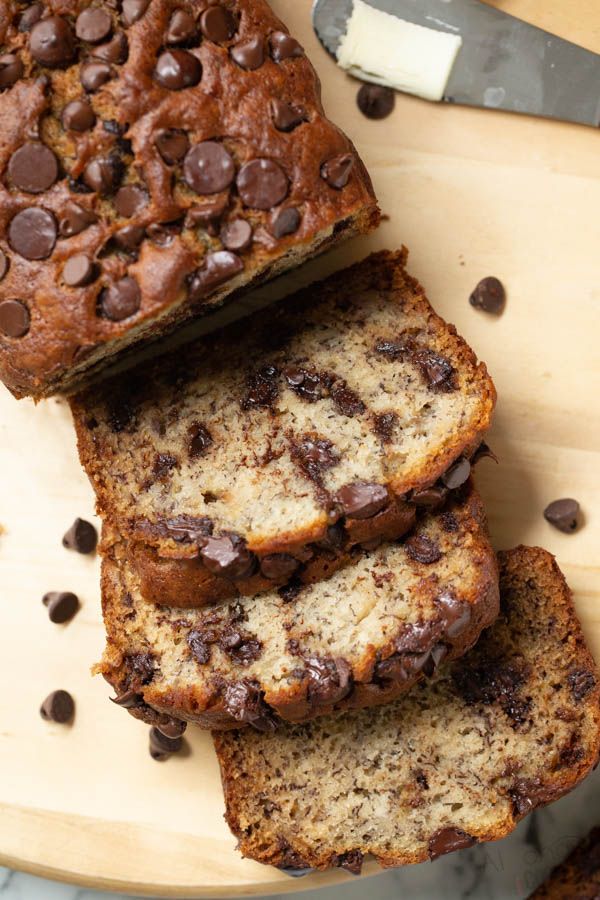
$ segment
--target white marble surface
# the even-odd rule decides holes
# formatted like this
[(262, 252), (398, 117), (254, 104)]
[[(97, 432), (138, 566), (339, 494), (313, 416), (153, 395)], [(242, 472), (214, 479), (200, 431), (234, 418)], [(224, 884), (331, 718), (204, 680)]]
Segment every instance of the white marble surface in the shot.
[[(367, 880), (355, 880), (350, 875), (343, 885), (318, 891), (302, 892), (302, 900), (363, 900), (367, 895), (370, 900), (474, 900), (519, 900), (527, 897), (546, 875), (593, 826), (600, 823), (600, 769), (595, 772), (574, 792), (553, 805), (538, 811), (522, 822), (514, 834), (500, 842), (480, 846), (441, 858), (436, 862), (383, 873)], [(105, 894), (51, 882), (0, 868), (0, 900), (128, 900), (123, 895)]]

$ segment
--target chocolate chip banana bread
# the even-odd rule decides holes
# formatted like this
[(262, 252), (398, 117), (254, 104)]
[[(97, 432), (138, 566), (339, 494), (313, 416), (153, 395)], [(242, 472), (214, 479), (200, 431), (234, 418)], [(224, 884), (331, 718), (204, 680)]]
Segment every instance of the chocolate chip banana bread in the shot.
[(444, 511), (425, 515), (413, 534), (401, 543), (388, 543), (370, 551), (357, 551), (354, 562), (328, 579), (305, 587), (295, 580), (277, 590), (198, 610), (159, 607), (141, 598), (138, 580), (120, 544), (112, 545), (102, 564), (103, 609), (108, 645), (98, 669), (116, 689), (116, 700), (136, 716), (152, 723), (171, 717), (195, 721), (205, 727), (225, 728), (243, 724), (271, 732), (279, 718), (300, 722), (335, 710), (384, 703), (405, 691), (423, 674), (431, 675), (438, 665), (465, 652), (498, 613), (498, 581), (495, 557), (489, 543), (481, 501), (470, 485)]
[(323, 549), (333, 562), (351, 546), (379, 538), (396, 539), (412, 525), (417, 506), (437, 503), (468, 479), (471, 458), (489, 425), (495, 400), (494, 388), (486, 370), (458, 334), (432, 311), (419, 284), (404, 271), (405, 251), (379, 253), (282, 303), (166, 357), (123, 374), (72, 399), (81, 460), (96, 491), (99, 512), (124, 541), (145, 598), (175, 606), (192, 606), (267, 589), (302, 571), (308, 581), (320, 576)]
[(523, 815), (571, 790), (597, 762), (600, 748), (600, 695), (598, 673), (587, 649), (566, 584), (553, 558), (542, 550), (522, 547), (500, 555), (501, 615), (470, 653), (392, 705), (319, 720), (302, 726), (284, 726), (274, 735), (262, 735), (249, 729), (214, 735), (226, 797), (226, 817), (246, 857), (281, 867), (343, 867), (359, 872), (364, 855), (371, 854), (385, 867), (413, 863), (509, 834)]
[(263, 0), (47, 0), (37, 3), (3, 0), (0, 13), (0, 377), (15, 395), (41, 397), (68, 390), (126, 347), (168, 332), (181, 322), (233, 297), (239, 290), (284, 271), (347, 236), (373, 229), (379, 216), (368, 174), (349, 140), (324, 117), (318, 79), (303, 50)]
[(547, 880), (530, 895), (530, 900), (597, 900), (600, 896), (600, 827), (596, 827), (590, 833), (572, 852), (560, 865), (555, 868)]

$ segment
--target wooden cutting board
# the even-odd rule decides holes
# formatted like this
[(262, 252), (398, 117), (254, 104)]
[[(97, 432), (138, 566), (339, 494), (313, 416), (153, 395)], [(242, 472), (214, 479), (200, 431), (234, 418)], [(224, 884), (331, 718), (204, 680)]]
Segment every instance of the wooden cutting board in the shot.
[[(356, 143), (372, 175), (383, 211), (389, 216), (376, 235), (343, 248), (284, 280), (286, 291), (359, 258), (372, 248), (410, 246), (410, 270), (423, 282), (436, 309), (455, 324), (489, 366), (500, 396), (491, 442), (502, 462), (482, 462), (477, 479), (487, 502), (494, 542), (501, 549), (523, 542), (541, 544), (556, 554), (573, 588), (587, 637), (600, 661), (600, 149), (600, 135), (592, 129), (482, 111), (439, 106), (399, 95), (393, 116), (382, 122), (368, 122), (355, 108), (357, 84), (341, 73), (318, 45), (310, 27), (310, 0), (274, 0), (273, 5), (306, 47), (322, 78), (325, 106)], [(17, 402), (0, 388), (0, 655), (0, 863), (53, 877), (128, 892), (190, 897), (261, 894), (312, 887), (348, 877), (339, 873), (295, 880), (239, 857), (225, 824), (218, 772), (209, 737), (196, 730), (189, 734), (189, 754), (158, 765), (147, 754), (147, 729), (109, 703), (107, 684), (88, 675), (104, 644), (99, 611), (98, 562), (63, 550), (60, 537), (75, 516), (92, 517), (93, 495), (78, 465), (68, 411), (63, 401)], [(596, 0), (498, 0), (496, 5), (600, 53), (600, 11)], [(506, 313), (498, 320), (472, 310), (466, 299), (477, 281), (490, 273), (501, 278), (509, 292)], [(550, 528), (541, 515), (546, 503), (560, 496), (575, 496), (582, 504), (586, 525), (569, 537)], [(78, 703), (73, 727), (48, 726), (38, 716), (39, 703), (52, 688), (70, 689)], [(82, 612), (66, 627), (49, 624), (40, 596), (55, 589), (74, 590), (82, 599)], [(284, 291), (279, 286), (263, 290), (262, 298)]]

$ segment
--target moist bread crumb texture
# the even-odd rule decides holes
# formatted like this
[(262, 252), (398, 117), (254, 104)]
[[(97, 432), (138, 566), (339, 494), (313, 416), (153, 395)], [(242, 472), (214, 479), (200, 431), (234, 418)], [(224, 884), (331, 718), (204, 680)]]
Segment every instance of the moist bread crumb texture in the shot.
[(596, 900), (600, 894), (600, 827), (595, 827), (574, 849), (564, 861), (554, 869), (546, 881), (535, 890), (530, 896), (530, 900)]
[(278, 717), (298, 722), (336, 710), (385, 703), (408, 689), (423, 674), (430, 676), (440, 664), (465, 652), (498, 613), (498, 586), (496, 560), (489, 543), (481, 501), (469, 485), (444, 512), (423, 515), (415, 532), (402, 543), (388, 543), (370, 551), (356, 551), (351, 564), (327, 579), (306, 587), (294, 580), (281, 589), (198, 610), (183, 610), (157, 606), (141, 598), (137, 579), (119, 543), (112, 545), (103, 563), (103, 609), (108, 638), (103, 661), (96, 669), (104, 675), (132, 714), (149, 722), (163, 715), (195, 721), (206, 727), (225, 728), (243, 724), (271, 733)]
[(544, 550), (521, 547), (500, 555), (501, 614), (469, 654), (418, 686), (394, 704), (280, 729), (275, 736), (249, 730), (214, 734), (226, 798), (226, 818), (245, 856), (281, 867), (345, 867), (359, 872), (364, 855), (372, 854), (384, 867), (418, 862), (480, 842), (504, 837), (526, 813), (572, 789), (597, 763), (600, 744), (599, 676), (584, 640), (566, 584), (553, 558)]
[(350, 141), (324, 117), (318, 78), (303, 50), (263, 0), (129, 0), (92, 3), (76, 0), (27, 3), (6, 0), (0, 8), (0, 122), (0, 376), (15, 395), (42, 397), (75, 385), (129, 345), (164, 334), (186, 319), (223, 302), (244, 287), (273, 276), (347, 236), (371, 230), (380, 218), (368, 175)]
[(72, 402), (81, 460), (96, 490), (99, 512), (125, 542), (146, 597), (173, 605), (193, 605), (286, 582), (290, 575), (313, 564), (316, 551), (336, 552), (381, 537), (396, 538), (408, 529), (420, 504), (438, 504), (468, 477), (471, 458), (490, 424), (496, 393), (486, 370), (455, 331), (433, 312), (419, 284), (404, 272), (406, 252), (381, 252), (276, 306), (165, 357), (76, 396)]

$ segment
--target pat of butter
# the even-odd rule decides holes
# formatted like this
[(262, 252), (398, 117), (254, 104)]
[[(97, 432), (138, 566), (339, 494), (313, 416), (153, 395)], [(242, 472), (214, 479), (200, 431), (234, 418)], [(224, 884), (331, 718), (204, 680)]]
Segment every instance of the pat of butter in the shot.
[(461, 36), (420, 26), (374, 8), (361, 0), (354, 0), (353, 11), (348, 23), (347, 30), (340, 43), (337, 56), (338, 62), (343, 68), (363, 79), (388, 86), (431, 100), (437, 101), (442, 99), (453, 66), (462, 44)]

